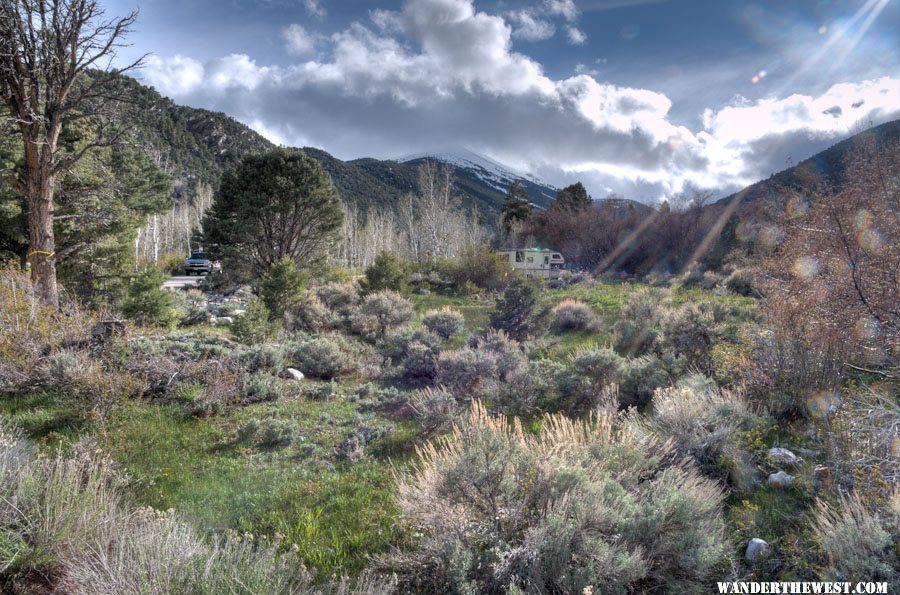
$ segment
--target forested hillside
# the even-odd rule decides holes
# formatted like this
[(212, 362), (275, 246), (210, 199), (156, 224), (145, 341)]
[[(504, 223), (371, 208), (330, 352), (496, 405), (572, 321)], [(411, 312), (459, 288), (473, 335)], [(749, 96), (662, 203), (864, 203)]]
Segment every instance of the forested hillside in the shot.
[[(122, 104), (120, 121), (128, 128), (137, 140), (172, 178), (175, 202), (193, 201), (197, 196), (198, 184), (214, 187), (222, 171), (245, 155), (265, 151), (275, 147), (272, 143), (256, 132), (223, 113), (178, 105), (155, 90), (123, 76), (120, 81), (128, 101)], [(330, 175), (343, 200), (365, 212), (372, 208), (393, 208), (400, 197), (416, 188), (417, 172), (422, 160), (414, 160), (406, 163), (368, 158), (343, 161), (318, 148), (304, 147), (304, 151), (319, 161)], [(496, 218), (505, 196), (505, 191), (487, 184), (471, 171), (462, 167), (454, 167), (456, 188), (465, 208), (475, 208), (485, 220), (492, 221)], [(525, 181), (536, 205), (546, 206), (554, 191), (551, 187), (531, 181)]]

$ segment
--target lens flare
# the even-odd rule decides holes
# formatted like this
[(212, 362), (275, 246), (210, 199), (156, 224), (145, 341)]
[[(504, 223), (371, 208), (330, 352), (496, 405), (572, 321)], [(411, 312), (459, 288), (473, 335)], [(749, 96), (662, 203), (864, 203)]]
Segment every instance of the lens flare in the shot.
[(789, 200), (786, 206), (787, 213), (790, 218), (797, 219), (805, 217), (809, 210), (809, 203), (805, 196), (792, 196)]
[(855, 335), (860, 339), (869, 340), (876, 338), (879, 334), (880, 330), (877, 321), (870, 317), (864, 316), (859, 319), (855, 325), (854, 328)]
[(760, 230), (759, 235), (760, 242), (764, 245), (771, 248), (776, 246), (782, 243), (786, 234), (783, 229), (776, 225), (766, 225)]
[(793, 269), (794, 274), (805, 280), (811, 279), (817, 275), (820, 269), (820, 265), (818, 259), (812, 256), (804, 256), (797, 259), (794, 264)]

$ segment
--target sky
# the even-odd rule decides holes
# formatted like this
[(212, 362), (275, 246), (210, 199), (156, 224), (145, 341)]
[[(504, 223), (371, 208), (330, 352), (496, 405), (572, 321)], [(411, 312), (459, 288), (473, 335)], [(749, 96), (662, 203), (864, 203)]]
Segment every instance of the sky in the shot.
[[(414, 153), (468, 148), (560, 187), (581, 180), (596, 199), (613, 193), (650, 203), (690, 189), (707, 189), (720, 196), (775, 173), (864, 128), (900, 117), (900, 0), (777, 0), (753, 2), (726, 0), (340, 0), (146, 0), (141, 2), (138, 23), (120, 60), (150, 54), (136, 77), (181, 104), (226, 112), (281, 145), (320, 147), (343, 159), (363, 157), (389, 158)], [(120, 15), (138, 8), (136, 0), (106, 0), (107, 13)]]

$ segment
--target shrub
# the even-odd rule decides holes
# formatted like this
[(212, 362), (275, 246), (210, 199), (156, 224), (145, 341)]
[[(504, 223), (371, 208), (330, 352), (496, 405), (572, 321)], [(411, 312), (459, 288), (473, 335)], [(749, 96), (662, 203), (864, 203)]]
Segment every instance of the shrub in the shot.
[(270, 322), (270, 311), (261, 298), (253, 297), (247, 304), (246, 312), (236, 317), (231, 325), (231, 331), (236, 340), (247, 345), (262, 343), (274, 335), (278, 327), (277, 323)]
[(825, 394), (836, 389), (843, 375), (843, 363), (847, 361), (846, 344), (823, 337), (818, 342), (798, 329), (786, 325), (770, 329), (748, 328), (745, 332), (742, 341), (748, 352), (742, 363), (743, 379), (750, 395), (766, 405), (772, 415), (780, 419), (793, 419), (810, 415), (809, 404), (816, 401), (815, 395)]
[(814, 513), (813, 528), (816, 537), (827, 556), (828, 565), (824, 572), (825, 580), (849, 581), (851, 577), (863, 577), (870, 581), (892, 581), (898, 578), (900, 562), (894, 535), (900, 530), (900, 510), (881, 512), (869, 510), (857, 496), (843, 497), (835, 508), (821, 500)]
[(240, 352), (237, 357), (241, 368), (247, 372), (252, 374), (261, 371), (280, 371), (284, 363), (284, 351), (282, 347), (268, 344), (256, 344)]
[(458, 405), (456, 400), (452, 393), (443, 388), (434, 388), (428, 387), (413, 394), (409, 400), (409, 404), (415, 412), (417, 418), (422, 425), (426, 435), (441, 433), (450, 426), (457, 417)]
[(174, 297), (162, 287), (165, 280), (164, 275), (155, 267), (148, 265), (133, 279), (128, 288), (127, 294), (122, 306), (122, 312), (128, 318), (142, 325), (157, 325), (165, 327), (174, 327), (183, 315), (175, 307)]
[(408, 261), (393, 252), (384, 251), (377, 256), (374, 261), (365, 271), (365, 278), (362, 284), (363, 292), (370, 293), (387, 290), (398, 292), (405, 291), (410, 279), (410, 269)]
[(256, 374), (242, 379), (241, 394), (244, 403), (271, 402), (277, 401), (281, 395), (280, 383), (277, 379), (270, 376)]
[(314, 291), (316, 296), (325, 307), (340, 317), (347, 318), (354, 312), (359, 302), (359, 288), (354, 282), (347, 282), (343, 283), (329, 283), (316, 287)]
[(558, 304), (553, 310), (553, 320), (552, 327), (554, 331), (559, 332), (585, 330), (592, 329), (595, 323), (596, 318), (591, 308), (587, 305), (576, 300), (566, 299)]
[(544, 416), (538, 435), (527, 434), (517, 420), (511, 423), (503, 416), (492, 416), (476, 402), (465, 421), (449, 435), (419, 450), (420, 465), (399, 478), (397, 503), (405, 520), (419, 536), (402, 551), (379, 558), (382, 566), (399, 572), (405, 591), (581, 593), (597, 588), (606, 592), (699, 591), (725, 568), (728, 552), (722, 515), (723, 494), (715, 483), (678, 464), (664, 443), (613, 430), (611, 418), (605, 415), (589, 421), (574, 421), (559, 415)]
[(399, 364), (401, 369), (401, 375), (404, 379), (414, 381), (432, 381), (436, 375), (436, 359), (440, 351), (441, 340), (438, 336), (426, 329), (418, 329), (414, 331), (405, 330), (388, 337), (385, 348), (381, 353), (395, 364)]
[(361, 335), (374, 335), (383, 338), (389, 329), (399, 327), (411, 321), (414, 316), (414, 309), (411, 303), (396, 292), (388, 290), (384, 290), (376, 293), (371, 293), (364, 298), (357, 314), (352, 317), (351, 322), (354, 331)]
[(292, 443), (296, 434), (296, 428), (290, 421), (269, 418), (262, 420), (252, 420), (243, 425), (238, 431), (238, 439), (244, 442), (252, 441), (263, 448), (271, 449), (288, 446)]
[(139, 397), (145, 391), (145, 383), (142, 379), (103, 368), (102, 362), (85, 351), (75, 350), (64, 351), (52, 353), (45, 362), (45, 388), (59, 391), (80, 414), (89, 420), (103, 421), (127, 398)]
[(337, 329), (341, 323), (341, 317), (327, 307), (315, 294), (307, 293), (286, 316), (286, 328), (291, 331), (302, 331), (312, 333), (319, 333), (324, 331)]
[(534, 282), (521, 278), (516, 278), (507, 287), (501, 296), (497, 299), (494, 312), (490, 315), (490, 327), (497, 330), (502, 330), (514, 339), (522, 340), (530, 336), (539, 336), (542, 332), (542, 326), (546, 317), (547, 311), (538, 304), (538, 289)]
[(713, 366), (711, 354), (715, 336), (713, 315), (696, 305), (686, 305), (676, 310), (668, 312), (662, 317), (661, 326), (662, 331), (658, 341), (658, 348), (664, 353), (670, 353), (684, 358), (686, 368), (708, 374), (712, 372)]
[(0, 269), (0, 390), (7, 391), (34, 390), (43, 382), (43, 371), (40, 363), (43, 356), (65, 345), (79, 344), (88, 341), (95, 320), (73, 305), (66, 305), (62, 311), (40, 304), (27, 274), (11, 263)]
[(459, 350), (442, 352), (437, 360), (437, 374), (436, 383), (446, 388), (461, 400), (468, 400), (479, 395), (489, 394), (496, 389), (497, 375), (497, 357), (495, 353), (484, 351), (477, 351), (468, 347)]
[(638, 356), (648, 353), (652, 347), (657, 335), (656, 328), (662, 315), (662, 294), (659, 290), (651, 289), (643, 289), (632, 294), (626, 302), (620, 314), (620, 318), (612, 328), (614, 348), (619, 355), (632, 356)]
[(720, 480), (726, 467), (720, 464), (720, 458), (726, 454), (735, 457), (735, 442), (739, 432), (747, 431), (761, 422), (760, 418), (753, 413), (740, 395), (734, 392), (719, 390), (713, 387), (705, 390), (688, 388), (668, 388), (657, 390), (653, 397), (651, 414), (647, 418), (641, 417), (646, 427), (663, 440), (672, 440), (680, 455), (692, 457), (704, 473)]
[(465, 289), (467, 286), (489, 290), (497, 290), (506, 286), (513, 274), (505, 257), (495, 252), (488, 245), (474, 245), (463, 249), (456, 260), (445, 260), (440, 263), (440, 273), (449, 280), (459, 293), (466, 294), (470, 291)]
[(286, 256), (271, 266), (264, 276), (260, 284), (260, 296), (268, 309), (270, 316), (274, 319), (283, 319), (286, 312), (291, 311), (302, 301), (309, 275), (297, 268), (296, 263), (292, 258)]
[(759, 293), (754, 286), (753, 277), (753, 272), (748, 269), (737, 269), (728, 276), (725, 281), (725, 287), (732, 293), (743, 296), (758, 296)]
[(422, 320), (423, 326), (444, 340), (447, 340), (463, 331), (465, 322), (463, 316), (457, 311), (449, 307), (445, 307), (437, 310), (429, 310), (424, 316)]
[(623, 358), (619, 367), (617, 382), (619, 389), (619, 399), (621, 408), (634, 407), (642, 407), (650, 403), (654, 393), (657, 389), (667, 386), (671, 383), (670, 367), (665, 360), (653, 355), (648, 355), (637, 358)]
[(623, 356), (640, 356), (649, 352), (655, 343), (658, 334), (657, 330), (643, 324), (628, 320), (619, 320), (612, 326), (611, 331), (613, 338), (613, 347), (617, 353)]
[(364, 371), (372, 356), (371, 351), (339, 334), (328, 334), (319, 336), (301, 341), (291, 346), (288, 359), (295, 363), (296, 367), (309, 377), (327, 380), (333, 380), (354, 373), (359, 373)]

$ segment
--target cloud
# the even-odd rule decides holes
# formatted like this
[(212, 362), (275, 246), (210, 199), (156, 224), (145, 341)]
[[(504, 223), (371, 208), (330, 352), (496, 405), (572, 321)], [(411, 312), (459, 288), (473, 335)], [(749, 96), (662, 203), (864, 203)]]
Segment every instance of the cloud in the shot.
[(304, 0), (304, 4), (307, 11), (312, 15), (320, 18), (324, 18), (328, 12), (326, 10), (319, 0)]
[(142, 76), (159, 90), (182, 103), (225, 111), (282, 144), (319, 146), (343, 158), (370, 156), (385, 158), (440, 146), (469, 146), (514, 167), (546, 177), (549, 182), (561, 185), (581, 179), (597, 197), (612, 189), (635, 199), (653, 200), (682, 189), (687, 184), (719, 190), (735, 189), (783, 168), (787, 157), (802, 158), (851, 133), (860, 122), (878, 123), (900, 116), (900, 79), (886, 78), (836, 85), (816, 96), (798, 94), (754, 100), (738, 99), (725, 106), (707, 109), (696, 130), (672, 123), (672, 99), (657, 91), (598, 82), (586, 67), (567, 78), (551, 79), (538, 62), (512, 49), (514, 30), (504, 17), (476, 11), (470, 0), (415, 0), (399, 11), (371, 11), (371, 24), (353, 23), (330, 37), (321, 57), (281, 67), (259, 65), (247, 55), (234, 54), (203, 64), (184, 56), (150, 60)]
[(309, 33), (301, 24), (291, 24), (282, 31), (282, 36), (286, 43), (286, 48), (289, 54), (296, 56), (302, 56), (312, 53), (315, 49), (316, 44), (318, 40), (316, 35)]
[(555, 35), (556, 29), (552, 22), (542, 18), (535, 10), (526, 10), (512, 11), (507, 15), (510, 21), (515, 25), (512, 32), (512, 38), (521, 39), (527, 41), (541, 41), (549, 39)]
[(569, 44), (574, 45), (583, 45), (587, 40), (587, 35), (582, 31), (576, 27), (568, 26), (566, 30), (567, 32), (567, 40)]
[(580, 14), (574, 0), (544, 0), (544, 5), (546, 10), (549, 14), (562, 16), (568, 21), (573, 22), (577, 20)]

